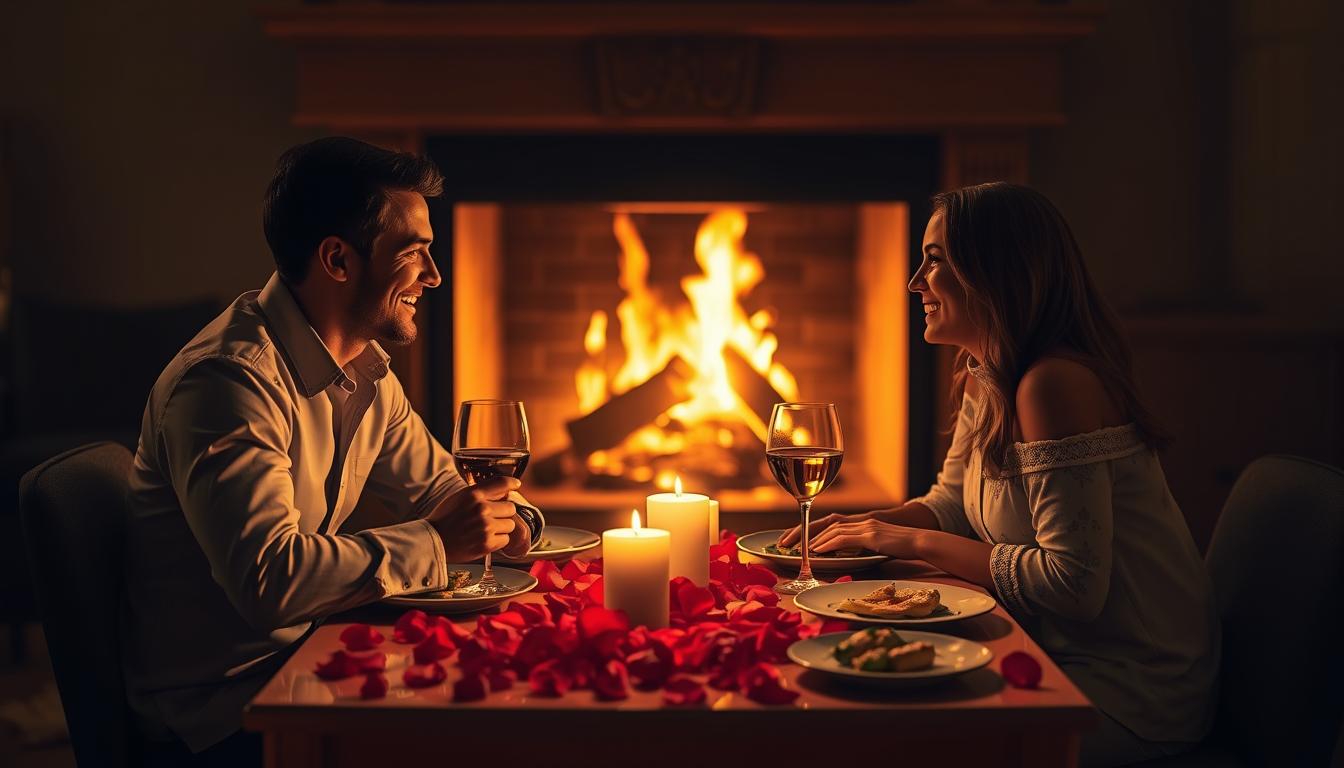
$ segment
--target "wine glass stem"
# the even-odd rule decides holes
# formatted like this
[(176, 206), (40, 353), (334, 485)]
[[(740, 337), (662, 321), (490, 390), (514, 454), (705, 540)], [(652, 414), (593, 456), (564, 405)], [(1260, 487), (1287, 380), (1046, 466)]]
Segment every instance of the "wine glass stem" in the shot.
[(799, 503), (802, 520), (801, 537), (801, 566), (798, 578), (799, 581), (807, 581), (813, 578), (810, 563), (810, 512), (813, 502), (811, 499), (800, 501)]
[(495, 576), (493, 573), (491, 562), (491, 553), (486, 553), (484, 560), (484, 566), (482, 576), (479, 583), (483, 586), (488, 587), (494, 587), (497, 583)]

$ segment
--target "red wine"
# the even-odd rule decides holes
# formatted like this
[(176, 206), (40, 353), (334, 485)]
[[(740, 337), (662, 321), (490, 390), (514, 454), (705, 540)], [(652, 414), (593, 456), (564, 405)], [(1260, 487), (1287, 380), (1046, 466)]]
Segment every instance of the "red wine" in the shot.
[(530, 451), (511, 449), (460, 449), (453, 454), (454, 463), (460, 475), (471, 484), (479, 484), (503, 476), (521, 478), (530, 459)]
[(802, 500), (814, 498), (827, 488), (837, 476), (843, 459), (843, 451), (814, 447), (793, 447), (768, 450), (766, 455), (773, 476), (782, 487), (797, 499)]

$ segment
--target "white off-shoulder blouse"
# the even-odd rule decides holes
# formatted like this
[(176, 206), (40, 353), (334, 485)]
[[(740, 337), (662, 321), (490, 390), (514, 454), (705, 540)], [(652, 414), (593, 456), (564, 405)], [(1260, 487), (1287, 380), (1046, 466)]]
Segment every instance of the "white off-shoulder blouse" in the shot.
[(990, 563), (995, 592), (1006, 608), (1100, 710), (1149, 741), (1199, 741), (1212, 722), (1219, 651), (1218, 623), (1210, 581), (1154, 451), (1144, 443), (1134, 425), (1111, 427), (1062, 439), (1013, 444), (1000, 473), (986, 473), (982, 455), (968, 448), (976, 404), (964, 397), (949, 454), (931, 492), (915, 500), (930, 508), (942, 530), (994, 544)]

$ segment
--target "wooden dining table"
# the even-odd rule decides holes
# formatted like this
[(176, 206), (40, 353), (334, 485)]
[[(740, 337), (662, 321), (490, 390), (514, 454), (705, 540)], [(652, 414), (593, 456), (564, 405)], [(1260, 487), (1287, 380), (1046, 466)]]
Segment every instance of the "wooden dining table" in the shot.
[[(404, 609), (374, 606), (331, 618), (308, 637), (246, 708), (245, 728), (263, 733), (267, 766), (419, 766), (428, 764), (550, 766), (632, 766), (772, 765), (808, 768), (823, 765), (1076, 766), (1080, 737), (1097, 719), (1091, 703), (1000, 605), (988, 614), (918, 628), (974, 640), (987, 646), (995, 656), (989, 665), (920, 689), (871, 688), (788, 663), (779, 667), (788, 684), (801, 694), (792, 705), (764, 706), (738, 692), (709, 689), (704, 707), (664, 707), (660, 692), (633, 690), (625, 701), (598, 701), (591, 690), (571, 691), (560, 697), (533, 696), (525, 681), (471, 703), (453, 703), (451, 686), (461, 673), (449, 661), (447, 681), (429, 688), (405, 688), (397, 666), (406, 664), (411, 648), (387, 642), (389, 691), (384, 699), (361, 700), (362, 676), (327, 682), (314, 675), (315, 665), (343, 646), (338, 636), (352, 621), (373, 624), (391, 638), (391, 626)], [(912, 579), (982, 589), (917, 562), (891, 561), (854, 579)], [(1012, 651), (1024, 651), (1040, 662), (1043, 674), (1038, 688), (1010, 687), (1000, 674), (1000, 661)], [(470, 630), (476, 615), (451, 616)], [(540, 594), (526, 593), (513, 600), (543, 602)], [(791, 597), (783, 596), (779, 606), (796, 611)]]

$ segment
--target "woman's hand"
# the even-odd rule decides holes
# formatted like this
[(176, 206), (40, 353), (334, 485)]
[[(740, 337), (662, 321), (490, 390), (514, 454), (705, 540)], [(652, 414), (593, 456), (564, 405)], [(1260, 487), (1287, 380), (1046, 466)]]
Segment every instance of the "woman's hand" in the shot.
[(844, 549), (863, 549), (901, 559), (922, 559), (919, 543), (925, 530), (885, 522), (864, 515), (864, 519), (843, 518), (825, 529), (810, 542), (812, 552), (821, 553)]
[[(865, 520), (875, 513), (870, 512), (849, 515), (833, 514), (811, 521), (809, 527), (810, 540), (809, 544), (812, 551), (816, 551), (816, 538), (820, 532), (833, 525), (844, 522)], [(778, 547), (792, 547), (799, 543), (801, 531), (801, 525), (788, 529), (780, 538), (778, 542)]]

